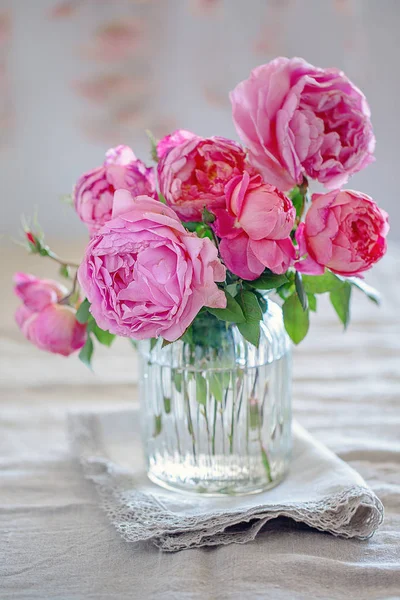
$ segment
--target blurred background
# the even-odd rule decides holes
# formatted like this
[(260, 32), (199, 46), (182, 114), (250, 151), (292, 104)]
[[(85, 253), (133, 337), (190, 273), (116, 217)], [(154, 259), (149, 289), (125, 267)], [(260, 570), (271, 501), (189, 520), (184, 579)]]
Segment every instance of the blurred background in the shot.
[(351, 179), (350, 186), (366, 192), (391, 214), (391, 239), (400, 238), (400, 204), (397, 196), (400, 80), (398, 74), (400, 10), (400, 0), (213, 0), (0, 0), (0, 124), (1, 222), (2, 244), (18, 234), (21, 214), (31, 216), (36, 207), (39, 221), (49, 238), (85, 238), (86, 232), (71, 208), (60, 201), (61, 195), (70, 193), (74, 183), (82, 172), (101, 164), (106, 148), (121, 143), (130, 145), (138, 156), (150, 163), (149, 145), (143, 130), (151, 129), (158, 137), (177, 127), (190, 129), (202, 135), (220, 135), (237, 139), (231, 118), (228, 92), (256, 66), (278, 55), (301, 56), (317, 66), (340, 66), (365, 93), (370, 104), (377, 141), (376, 163)]
[[(56, 399), (69, 406), (89, 397), (96, 408), (103, 402), (133, 400), (132, 384), (137, 375), (134, 353), (125, 339), (117, 340), (111, 352), (104, 347), (95, 349), (94, 375), (75, 357), (68, 359), (40, 351), (26, 341), (13, 320), (18, 301), (13, 292), (12, 274), (20, 270), (42, 277), (60, 279), (56, 263), (28, 253), (15, 243), (21, 230), (21, 215), (32, 216), (36, 211), (51, 248), (65, 259), (79, 263), (88, 234), (71, 207), (59, 199), (70, 192), (80, 174), (101, 164), (106, 150), (112, 145), (129, 144), (138, 156), (150, 164), (149, 143), (143, 130), (150, 129), (158, 137), (180, 126), (202, 135), (221, 135), (237, 139), (232, 121), (228, 92), (255, 67), (279, 55), (300, 56), (316, 65), (341, 67), (368, 97), (377, 140), (376, 162), (351, 179), (350, 186), (365, 191), (390, 213), (391, 229), (388, 255), (366, 278), (385, 293), (381, 310), (355, 293), (351, 326), (345, 336), (328, 301), (321, 303), (319, 314), (312, 316), (311, 332), (295, 353), (296, 399), (309, 397), (308, 365), (315, 362), (320, 380), (331, 377), (335, 382), (335, 393), (347, 398), (349, 381), (353, 381), (351, 394), (356, 400), (360, 394), (359, 381), (367, 382), (371, 393), (379, 397), (391, 387), (395, 393), (398, 369), (397, 334), (398, 297), (395, 290), (397, 262), (396, 239), (400, 239), (400, 203), (398, 199), (398, 142), (400, 138), (399, 100), (400, 96), (399, 59), (400, 0), (0, 0), (0, 178), (1, 184), (0, 249), (0, 398), (12, 399), (13, 406), (52, 406)], [(378, 367), (373, 366), (378, 341), (387, 345), (387, 360), (382, 368), (386, 384), (379, 379)], [(301, 417), (321, 412), (321, 423), (326, 419), (324, 405), (306, 401)], [(330, 351), (341, 357), (341, 368), (330, 357)]]
[[(13, 314), (18, 303), (11, 284), (14, 271), (34, 273), (37, 277), (59, 278), (57, 264), (28, 253), (14, 242), (21, 232), (21, 215), (31, 216), (36, 212), (50, 246), (65, 259), (79, 262), (88, 234), (70, 206), (61, 201), (82, 173), (101, 164), (108, 147), (123, 143), (131, 146), (139, 158), (150, 164), (149, 142), (144, 131), (150, 128), (159, 137), (178, 127), (204, 135), (220, 135), (237, 139), (232, 121), (228, 92), (241, 80), (248, 77), (251, 69), (279, 55), (300, 56), (317, 66), (339, 66), (365, 92), (370, 105), (377, 142), (376, 162), (352, 178), (350, 186), (369, 194), (390, 213), (392, 260), (395, 256), (395, 240), (400, 238), (400, 203), (398, 199), (398, 142), (400, 138), (399, 99), (400, 95), (399, 58), (400, 0), (166, 0), (0, 0), (0, 169), (1, 187), (0, 250), (0, 381), (5, 389), (13, 389), (13, 399), (23, 392), (23, 386), (41, 398), (44, 392), (38, 381), (47, 381), (49, 398), (54, 393), (52, 385), (64, 382), (96, 385), (97, 394), (109, 395), (101, 381), (118, 382), (121, 396), (131, 394), (132, 356), (123, 340), (118, 340), (111, 353), (103, 348), (96, 351), (95, 366), (96, 378), (77, 360), (66, 361), (61, 357), (41, 352), (25, 341), (15, 324)], [(319, 330), (314, 322), (310, 334), (297, 353), (307, 361), (308, 353), (327, 332), (325, 320)], [(399, 303), (390, 292), (381, 310), (373, 307), (372, 319), (391, 330), (390, 302)], [(389, 282), (395, 279), (395, 266), (387, 256), (376, 272)], [(353, 312), (352, 332), (358, 345), (358, 330), (354, 318), (362, 318), (358, 303)], [(332, 320), (333, 331), (342, 331), (331, 308), (320, 311)], [(375, 269), (366, 279), (374, 285)], [(65, 388), (70, 402), (76, 397)], [(301, 357), (296, 360), (301, 375)], [(345, 343), (352, 343), (348, 332)], [(21, 384), (21, 360), (24, 364)]]

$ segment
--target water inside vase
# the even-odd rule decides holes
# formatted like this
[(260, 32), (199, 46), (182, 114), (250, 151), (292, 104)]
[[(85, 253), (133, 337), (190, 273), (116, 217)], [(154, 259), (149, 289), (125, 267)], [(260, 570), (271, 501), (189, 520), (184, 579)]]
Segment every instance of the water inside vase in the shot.
[(275, 486), (284, 476), (288, 467), (291, 442), (291, 360), (289, 347), (284, 346), (285, 351), (265, 364), (248, 366), (248, 360), (231, 368), (208, 367), (203, 369), (197, 363), (183, 368), (151, 360), (149, 354), (141, 356), (141, 368), (142, 434), (150, 479), (166, 487), (207, 494), (242, 494), (253, 493)]

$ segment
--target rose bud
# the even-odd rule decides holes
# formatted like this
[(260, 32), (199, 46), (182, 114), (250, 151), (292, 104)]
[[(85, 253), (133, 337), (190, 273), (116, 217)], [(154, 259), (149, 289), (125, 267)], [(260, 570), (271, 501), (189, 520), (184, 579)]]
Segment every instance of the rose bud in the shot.
[(66, 288), (55, 281), (49, 280), (42, 280), (30, 275), (18, 272), (14, 277), (15, 287), (15, 292), (24, 304), (18, 308), (15, 315), (16, 321), (24, 336), (40, 349), (67, 356), (79, 349), (86, 343), (86, 325), (79, 324), (75, 317), (75, 310), (71, 307), (57, 303), (67, 294)]

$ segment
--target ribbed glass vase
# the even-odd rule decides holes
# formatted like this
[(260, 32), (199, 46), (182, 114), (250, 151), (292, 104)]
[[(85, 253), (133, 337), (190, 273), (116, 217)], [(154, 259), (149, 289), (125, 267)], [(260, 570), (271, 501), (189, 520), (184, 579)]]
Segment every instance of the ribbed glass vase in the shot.
[(139, 343), (142, 434), (149, 479), (164, 487), (211, 495), (255, 493), (276, 486), (284, 477), (288, 468), (291, 446), (291, 362), (290, 343), (284, 329), (281, 310), (274, 302), (268, 299), (268, 308), (261, 326), (261, 337), (258, 349), (244, 339), (236, 325), (226, 323), (207, 313), (197, 317), (192, 327), (193, 335), (190, 342), (178, 341), (163, 348), (160, 340), (152, 349), (149, 341)]

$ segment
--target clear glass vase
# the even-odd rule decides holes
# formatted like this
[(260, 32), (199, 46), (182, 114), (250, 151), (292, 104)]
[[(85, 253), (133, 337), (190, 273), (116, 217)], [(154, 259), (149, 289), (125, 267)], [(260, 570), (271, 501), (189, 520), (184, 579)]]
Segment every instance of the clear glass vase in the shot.
[(281, 309), (269, 299), (268, 308), (261, 326), (261, 335), (258, 349), (244, 339), (236, 325), (224, 323), (208, 313), (195, 319), (191, 342), (178, 341), (163, 348), (161, 339), (152, 348), (150, 341), (139, 342), (140, 367), (140, 393), (143, 442), (149, 479), (164, 487), (211, 495), (255, 493), (276, 486), (284, 477), (288, 468), (291, 446), (291, 360), (290, 343), (284, 328)]

